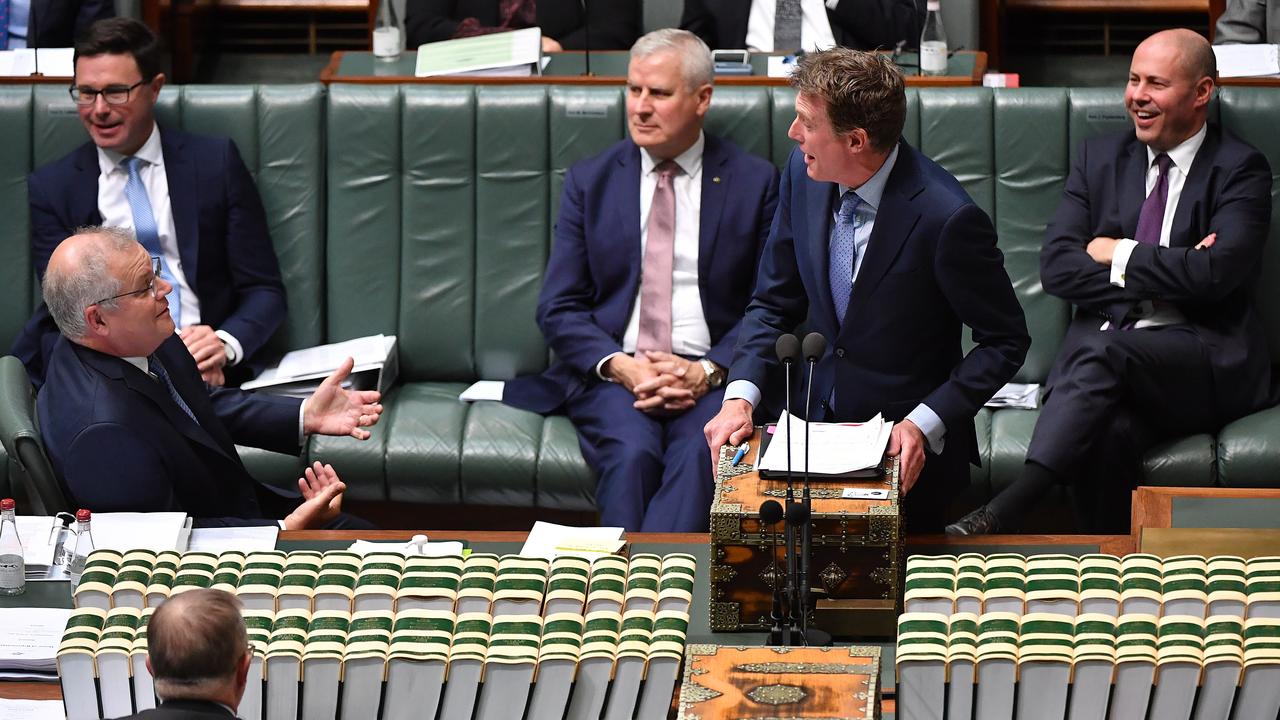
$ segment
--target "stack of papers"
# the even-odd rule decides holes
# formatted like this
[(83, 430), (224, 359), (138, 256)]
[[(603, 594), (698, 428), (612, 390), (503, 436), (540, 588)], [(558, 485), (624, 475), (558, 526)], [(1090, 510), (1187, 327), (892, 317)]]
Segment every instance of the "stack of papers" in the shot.
[[(186, 551), (190, 530), (188, 515), (180, 512), (159, 512), (155, 513), (93, 513), (91, 529), (96, 549), (110, 549), (122, 552), (135, 549), (144, 549), (156, 552), (168, 550)], [(67, 541), (74, 542), (74, 536)]]
[(986, 403), (986, 407), (1001, 408), (1035, 409), (1038, 405), (1039, 394), (1041, 386), (1037, 384), (1029, 384), (1009, 383), (1004, 386)]
[(69, 48), (42, 48), (35, 50), (29, 48), (5, 51), (0, 51), (0, 76), (31, 76), (38, 68), (41, 75), (48, 77), (74, 77), (73, 53), (75, 49)]
[[(834, 478), (872, 477), (879, 473), (879, 467), (888, 443), (893, 424), (879, 415), (864, 423), (808, 423), (808, 468), (811, 477)], [(762, 478), (782, 477), (787, 472), (788, 414), (784, 411), (757, 467)], [(792, 417), (790, 424), (795, 437), (790, 439), (792, 471), (798, 474), (804, 471), (806, 442), (805, 421)]]
[(562, 556), (572, 556), (590, 559), (617, 553), (625, 543), (623, 537), (624, 529), (619, 527), (595, 527), (579, 528), (538, 521), (533, 526), (519, 555), (523, 557), (540, 557), (550, 560)]
[(58, 700), (26, 700), (0, 699), (0, 716), (9, 720), (64, 720), (66, 715), (63, 703)]
[(1236, 44), (1234, 45), (1217, 45), (1213, 46), (1217, 61), (1219, 76), (1223, 78), (1235, 77), (1280, 76), (1280, 46), (1273, 44)]
[(48, 608), (0, 608), (0, 625), (4, 630), (0, 635), (0, 679), (53, 679), (56, 675), (56, 652), (72, 610)]
[(541, 30), (538, 26), (507, 32), (495, 33), (423, 44), (418, 48), (415, 75), (421, 77), (445, 75), (498, 76), (529, 76), (541, 70)]
[(187, 550), (193, 552), (197, 551), (218, 554), (229, 551), (247, 553), (274, 550), (280, 526), (273, 524), (262, 526), (198, 528), (191, 531)]

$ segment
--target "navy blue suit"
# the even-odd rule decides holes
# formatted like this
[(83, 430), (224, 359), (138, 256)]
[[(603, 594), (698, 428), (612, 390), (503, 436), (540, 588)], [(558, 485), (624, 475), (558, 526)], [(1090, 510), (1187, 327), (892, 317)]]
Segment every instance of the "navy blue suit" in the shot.
[(283, 516), (297, 504), (298, 493), (273, 489), (252, 479), (239, 459), (234, 442), (296, 455), (299, 450), (299, 400), (205, 386), (181, 340), (176, 335), (165, 340), (155, 353), (199, 423), (183, 412), (160, 383), (126, 361), (58, 338), (50, 358), (46, 383), (38, 398), (38, 412), (46, 451), (75, 505), (98, 511), (184, 511), (200, 519), (201, 524), (264, 524), (251, 519)]
[[(240, 363), (256, 367), (255, 357), (285, 318), (286, 300), (279, 265), (268, 232), (265, 213), (255, 185), (232, 139), (196, 135), (161, 127), (161, 142), (177, 241), (186, 279), (200, 301), (201, 323), (229, 333), (240, 342), (245, 356)], [(34, 266), (42, 279), (50, 256), (59, 243), (81, 226), (101, 224), (102, 219), (98, 209), (98, 180), (100, 173), (97, 149), (88, 142), (61, 159), (34, 171), (28, 180)], [(11, 350), (23, 361), (37, 386), (44, 380), (46, 363), (59, 332), (42, 303)]]
[[(800, 151), (793, 151), (782, 177), (778, 212), (761, 263), (756, 287), (742, 329), (729, 380), (749, 379), (767, 395), (771, 380), (780, 380), (774, 349), (776, 338), (807, 319), (811, 329), (825, 335), (829, 344), (814, 373), (813, 398), (821, 399), (819, 415), (838, 420), (865, 420), (879, 413), (897, 422), (923, 401), (947, 427), (942, 455), (928, 454), (919, 483), (906, 502), (909, 515), (915, 505), (925, 525), (938, 525), (943, 501), (968, 483), (967, 462), (979, 462), (972, 417), (1019, 368), (1029, 345), (1024, 317), (1007, 275), (990, 220), (949, 173), (901, 140), (897, 160), (889, 175), (842, 326), (838, 323), (828, 277), (828, 245), (837, 185), (810, 180)], [(962, 325), (971, 328), (976, 346), (966, 355), (961, 348)]]
[[(519, 378), (507, 384), (504, 402), (544, 414), (565, 410), (578, 428), (585, 457), (599, 475), (598, 503), (603, 524), (649, 531), (694, 531), (707, 528), (712, 487), (710, 457), (700, 427), (718, 411), (723, 391), (708, 392), (695, 407), (672, 418), (654, 418), (630, 407), (635, 398), (622, 386), (598, 380), (595, 367), (603, 357), (619, 352), (637, 298), (642, 264), (640, 237), (640, 148), (626, 139), (598, 155), (575, 164), (567, 171), (555, 235), (537, 311), (539, 325), (558, 359), (544, 374)], [(698, 266), (699, 293), (712, 344), (705, 357), (727, 368), (750, 294), (756, 266), (777, 203), (777, 173), (771, 164), (707, 133), (702, 160)]]

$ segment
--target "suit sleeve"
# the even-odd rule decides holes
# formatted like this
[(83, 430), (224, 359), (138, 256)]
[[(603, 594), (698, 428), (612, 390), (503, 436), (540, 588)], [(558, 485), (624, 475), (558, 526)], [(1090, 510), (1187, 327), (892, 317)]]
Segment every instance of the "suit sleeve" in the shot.
[(226, 164), (228, 176), (226, 184), (227, 230), (226, 242), (235, 307), (218, 329), (231, 334), (241, 343), (245, 358), (252, 358), (279, 327), (286, 314), (286, 296), (279, 265), (268, 230), (265, 212), (255, 184), (233, 141), (228, 140)]
[(407, 0), (404, 19), (408, 47), (413, 48), (424, 43), (435, 42), (452, 38), (460, 23), (452, 19), (452, 13), (457, 0)]
[(581, 374), (594, 374), (596, 364), (604, 357), (622, 350), (620, 341), (598, 325), (593, 314), (597, 293), (590, 266), (590, 261), (585, 234), (584, 195), (577, 173), (571, 168), (566, 175), (555, 232), (555, 237), (537, 307), (537, 321), (548, 343), (559, 357)]
[(738, 343), (734, 353), (728, 381), (746, 380), (763, 390), (772, 364), (776, 339), (780, 334), (792, 331), (806, 316), (809, 306), (807, 295), (800, 276), (791, 221), (793, 194), (793, 167), (798, 161), (798, 151), (793, 151), (780, 183), (778, 205), (760, 262), (753, 296), (740, 326)]
[(1221, 171), (1227, 174), (1216, 197), (1205, 200), (1213, 203), (1208, 230), (1217, 234), (1215, 245), (1202, 251), (1184, 247), (1162, 247), (1140, 244), (1134, 248), (1126, 268), (1125, 289), (1136, 298), (1195, 303), (1214, 302), (1234, 292), (1254, 279), (1261, 264), (1264, 246), (1269, 232), (1271, 212), (1271, 172), (1265, 157), (1252, 150), (1239, 162), (1227, 164)]
[(99, 20), (114, 17), (115, 13), (114, 3), (110, 0), (82, 0), (78, 4), (78, 9), (74, 23), (74, 29), (71, 37), (72, 41), (82, 36), (91, 24)]
[(828, 12), (833, 25), (839, 26), (844, 32), (846, 46), (864, 50), (891, 49), (900, 41), (905, 40), (909, 47), (918, 43), (923, 27), (925, 8), (923, 0), (840, 0), (835, 9)]
[(1265, 15), (1267, 7), (1267, 0), (1226, 0), (1226, 6), (1216, 25), (1214, 40), (1215, 44), (1253, 44), (1267, 42), (1264, 38)]
[[(767, 243), (778, 204), (778, 173), (774, 169), (764, 187), (763, 194), (757, 203), (756, 237), (752, 239), (756, 249), (752, 256), (756, 259), (756, 266), (752, 268), (753, 272), (758, 268), (760, 256)], [(732, 363), (734, 351), (745, 319), (740, 319), (708, 350), (707, 357), (721, 367), (729, 367)], [(741, 238), (730, 238), (729, 241), (739, 241)]]
[[(588, 0), (592, 5), (590, 16), (590, 33), (591, 49), (610, 50), (628, 50), (639, 36), (638, 20), (641, 12), (637, 0), (608, 0), (607, 6), (598, 0)], [(560, 36), (557, 40), (565, 50), (582, 50), (587, 48), (587, 38), (584, 26), (580, 26), (575, 29)]]
[(958, 427), (961, 422), (968, 422), (999, 388), (1011, 379), (1024, 361), (1030, 342), (1024, 315), (1003, 264), (1003, 256), (996, 243), (996, 234), (988, 217), (976, 205), (964, 204), (943, 224), (934, 258), (934, 270), (940, 289), (961, 322), (970, 328), (975, 346), (952, 371), (948, 380), (927, 396), (923, 402), (939, 416), (948, 427)]
[(301, 429), (299, 423), (299, 408), (302, 401), (298, 399), (254, 393), (233, 388), (209, 388), (209, 398), (215, 413), (226, 429), (234, 443), (295, 456), (300, 452), (299, 442)]
[(1115, 305), (1131, 303), (1133, 298), (1127, 295), (1125, 290), (1110, 284), (1110, 268), (1095, 262), (1085, 249), (1094, 236), (1090, 208), (1090, 193), (1087, 174), (1089, 142), (1082, 145), (1068, 177), (1061, 202), (1049, 224), (1041, 254), (1041, 281), (1046, 292), (1079, 306), (1109, 316), (1109, 308)]
[(685, 0), (679, 28), (693, 33), (703, 40), (712, 49), (723, 47), (717, 35), (715, 18), (704, 0)]
[(68, 226), (58, 215), (53, 202), (55, 194), (46, 184), (46, 180), (39, 173), (33, 173), (28, 178), (29, 215), (31, 231), (32, 262), (36, 272), (38, 281), (42, 281), (51, 255), (59, 243), (71, 235), (74, 229)]

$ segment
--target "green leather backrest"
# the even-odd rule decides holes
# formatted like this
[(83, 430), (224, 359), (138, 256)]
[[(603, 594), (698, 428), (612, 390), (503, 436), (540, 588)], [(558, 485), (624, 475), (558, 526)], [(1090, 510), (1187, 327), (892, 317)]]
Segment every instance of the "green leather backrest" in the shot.
[[(232, 136), (257, 185), (265, 207), (272, 239), (281, 263), (289, 300), (289, 315), (273, 342), (276, 350), (317, 344), (323, 340), (322, 266), (325, 242), (324, 209), (324, 87), (318, 84), (259, 86), (167, 86), (161, 93), (156, 110), (159, 122), (193, 132)], [(36, 167), (57, 160), (87, 139), (64, 85), (42, 85), (33, 87), (11, 86), (0, 88), (0, 132), (4, 133), (6, 151), (0, 154), (0, 211), (7, 220), (0, 230), (0, 305), (0, 340), (7, 349), (33, 308), (39, 292), (31, 271), (26, 176)]]

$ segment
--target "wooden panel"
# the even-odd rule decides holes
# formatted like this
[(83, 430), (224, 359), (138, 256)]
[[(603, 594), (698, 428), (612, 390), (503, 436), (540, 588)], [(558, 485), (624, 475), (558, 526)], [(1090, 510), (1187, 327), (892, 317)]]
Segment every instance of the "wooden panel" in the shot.
[(1139, 537), (1143, 528), (1172, 528), (1172, 509), (1173, 499), (1179, 497), (1195, 497), (1225, 499), (1280, 499), (1280, 489), (1207, 488), (1175, 487), (1166, 488), (1148, 487), (1139, 487), (1134, 491), (1132, 507), (1131, 528), (1134, 538)]

